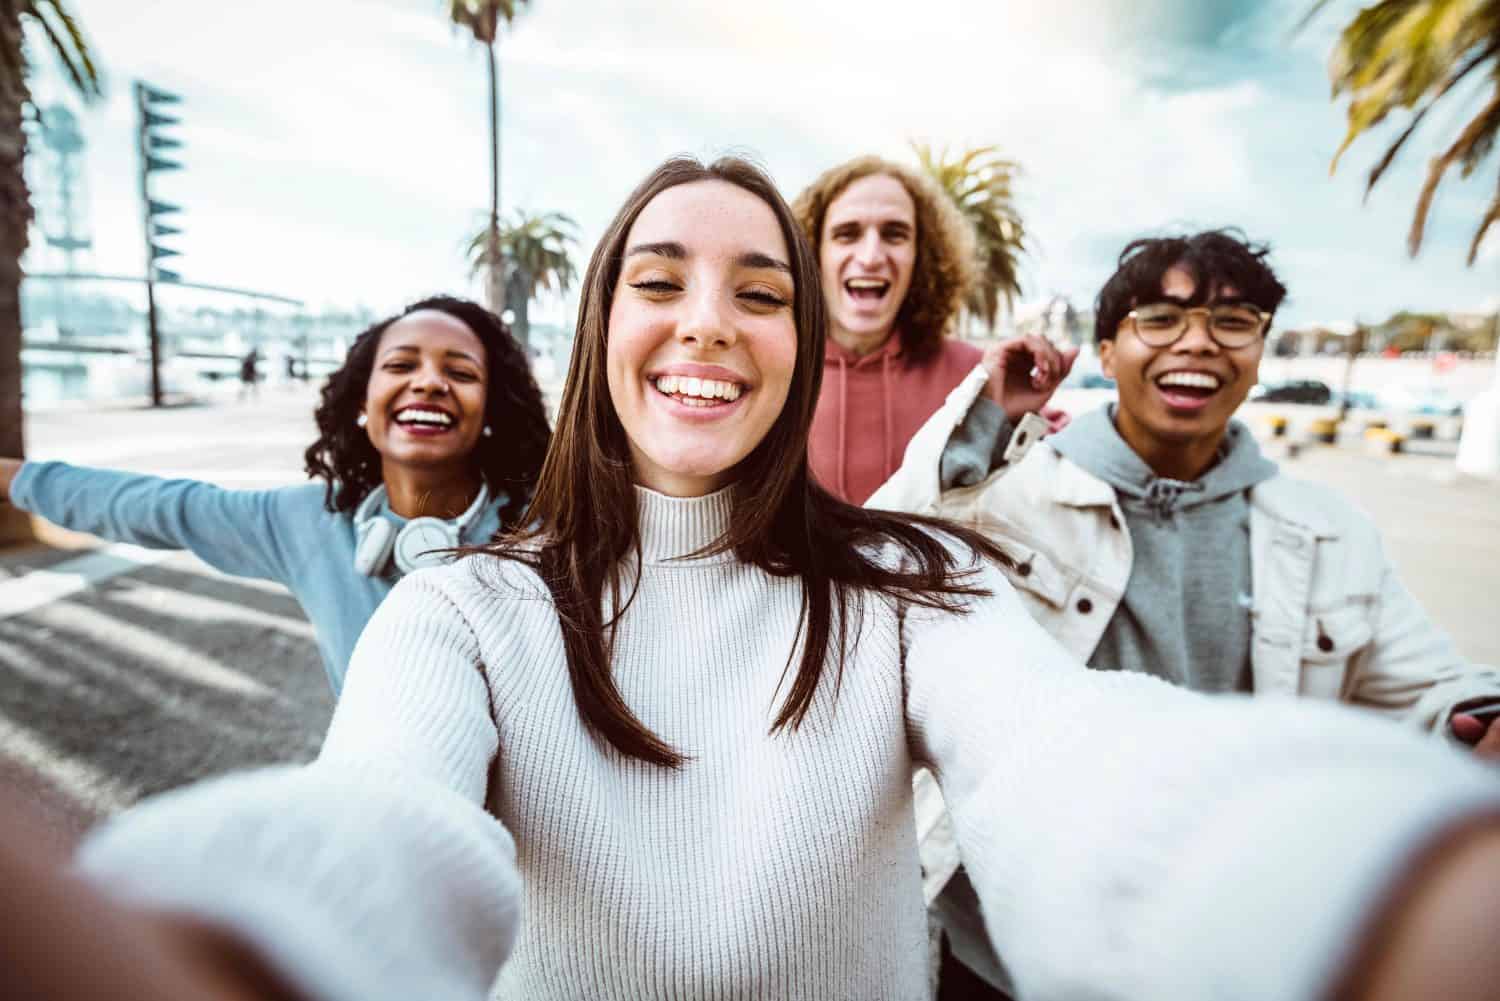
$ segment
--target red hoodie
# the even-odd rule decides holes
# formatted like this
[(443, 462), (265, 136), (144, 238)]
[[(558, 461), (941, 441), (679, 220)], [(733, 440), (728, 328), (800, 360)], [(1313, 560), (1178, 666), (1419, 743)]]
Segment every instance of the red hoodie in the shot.
[(852, 504), (862, 504), (899, 468), (905, 448), (916, 431), (941, 405), (947, 396), (980, 361), (981, 349), (957, 340), (943, 338), (935, 355), (922, 364), (907, 363), (898, 336), (893, 334), (878, 350), (859, 358), (829, 337), (825, 351), (823, 382), (809, 440), (809, 458), (812, 475), (824, 488)]

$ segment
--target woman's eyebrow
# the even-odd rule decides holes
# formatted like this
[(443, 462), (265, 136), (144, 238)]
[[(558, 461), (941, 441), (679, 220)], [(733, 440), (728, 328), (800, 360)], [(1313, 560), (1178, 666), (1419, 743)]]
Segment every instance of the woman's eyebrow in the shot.
[(766, 254), (752, 251), (739, 255), (735, 260), (735, 264), (742, 267), (778, 270), (787, 273), (791, 273), (791, 269), (788, 264), (776, 258)]
[(625, 256), (630, 257), (642, 254), (659, 256), (675, 260), (682, 260), (688, 257), (686, 248), (682, 243), (672, 241), (638, 244), (628, 249)]

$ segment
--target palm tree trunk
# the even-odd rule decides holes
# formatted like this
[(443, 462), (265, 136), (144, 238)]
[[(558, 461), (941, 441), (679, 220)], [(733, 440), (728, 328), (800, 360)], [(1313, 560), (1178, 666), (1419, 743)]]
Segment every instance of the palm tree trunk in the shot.
[[(23, 124), (23, 109), (28, 100), (24, 80), (7, 83), (0, 79), (0, 457), (23, 457), (20, 285), (22, 276), (20, 260), (26, 248), (32, 211), (23, 168), (27, 145)], [(23, 66), (22, 29), (17, 4), (0, 4), (0, 42), (8, 51), (5, 57), (10, 66)], [(31, 539), (29, 518), (9, 505), (0, 505), (0, 545)]]
[(487, 45), (490, 107), (491, 151), (491, 201), (487, 252), (489, 263), (487, 286), (487, 298), (491, 310), (497, 314), (503, 313), (505, 306), (505, 264), (501, 257), (499, 231), (500, 193), (500, 115), (498, 58), (496, 48), (499, 41), (494, 41)]

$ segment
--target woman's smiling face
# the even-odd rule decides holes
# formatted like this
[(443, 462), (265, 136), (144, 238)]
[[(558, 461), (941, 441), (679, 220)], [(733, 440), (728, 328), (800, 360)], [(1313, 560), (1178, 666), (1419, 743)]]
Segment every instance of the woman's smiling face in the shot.
[(439, 310), (423, 309), (394, 321), (379, 339), (362, 409), (369, 438), (384, 463), (429, 469), (447, 467), (466, 470), (484, 426), (488, 376), (485, 347), (476, 334), (459, 319)]
[(636, 483), (672, 496), (699, 496), (732, 481), (735, 468), (764, 439), (785, 405), (796, 364), (797, 334), (793, 306), (795, 290), (787, 244), (773, 210), (757, 196), (727, 181), (705, 180), (675, 186), (659, 193), (643, 209), (630, 228), (608, 318), (606, 361), (610, 396), (628, 439)]

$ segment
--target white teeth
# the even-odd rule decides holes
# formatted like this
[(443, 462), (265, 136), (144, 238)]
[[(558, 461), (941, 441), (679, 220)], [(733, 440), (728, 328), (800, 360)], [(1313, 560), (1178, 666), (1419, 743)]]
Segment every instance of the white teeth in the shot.
[(665, 375), (655, 378), (655, 385), (658, 391), (666, 395), (708, 400), (721, 399), (730, 402), (738, 399), (742, 392), (742, 386), (728, 381), (669, 375)]
[(1220, 387), (1221, 381), (1217, 376), (1206, 373), (1181, 371), (1168, 373), (1157, 380), (1159, 386), (1177, 386), (1215, 390)]
[(420, 423), (446, 427), (454, 424), (453, 420), (448, 414), (436, 411), (415, 409), (399, 411), (395, 416), (397, 421), (408, 423)]
[(885, 280), (865, 278), (851, 278), (845, 282), (847, 288), (851, 290), (883, 290), (888, 287), (889, 283)]

